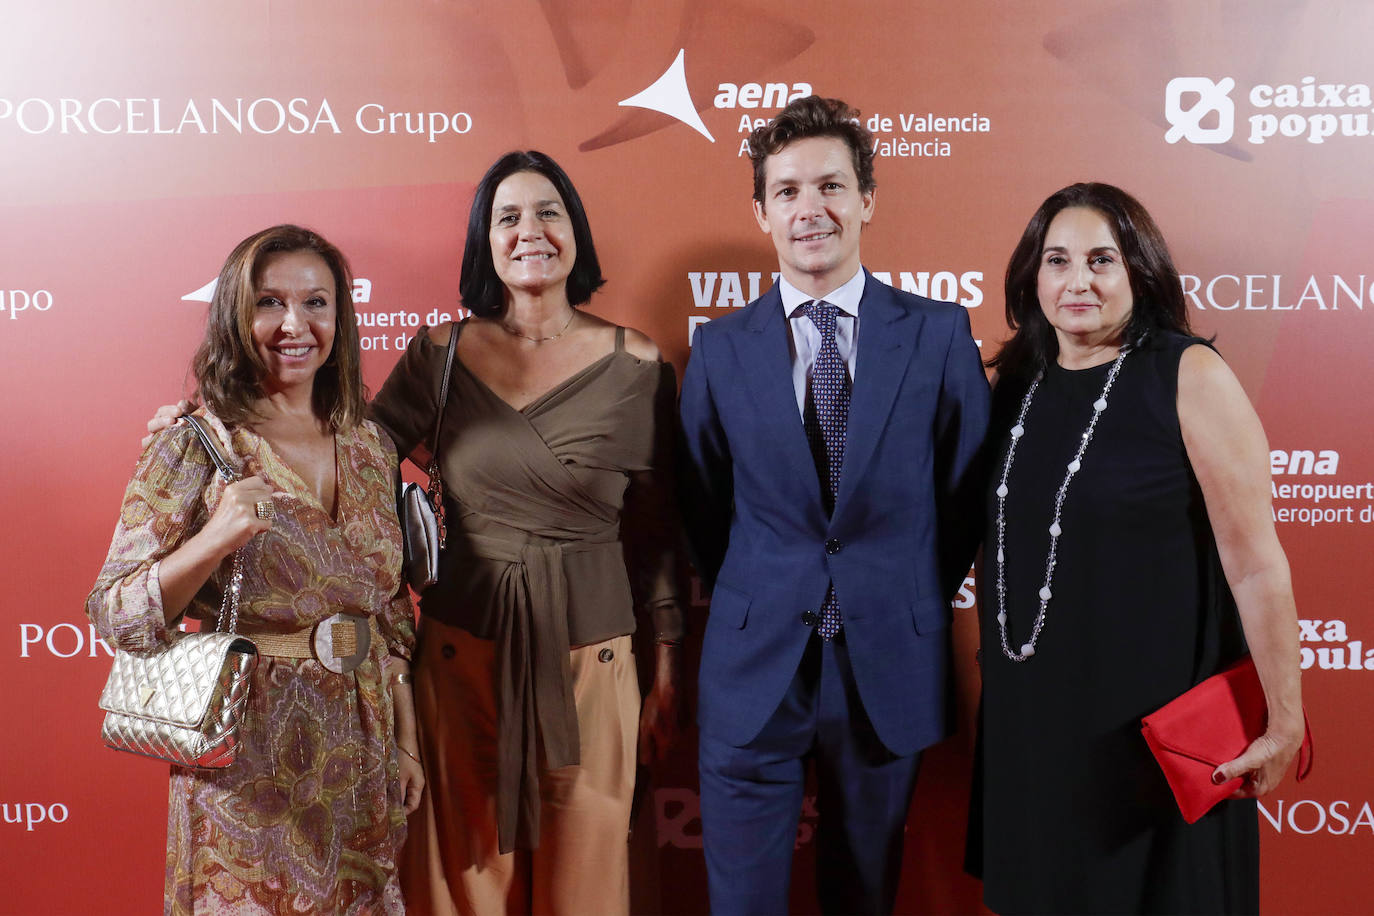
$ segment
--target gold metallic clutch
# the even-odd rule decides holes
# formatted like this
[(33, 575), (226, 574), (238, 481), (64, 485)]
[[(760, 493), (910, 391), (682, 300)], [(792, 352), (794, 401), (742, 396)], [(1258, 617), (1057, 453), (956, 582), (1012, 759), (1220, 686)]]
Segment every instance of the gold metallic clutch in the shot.
[(218, 768), (228, 766), (237, 757), (238, 729), (246, 707), (250, 678), (258, 659), (257, 649), (251, 641), (232, 632), (176, 633), (173, 643), (144, 652), (117, 651), (110, 676), (100, 697), (99, 707), (106, 712), (101, 739), (111, 748), (157, 758), (190, 768)]
[[(142, 652), (118, 651), (98, 705), (106, 712), (101, 737), (107, 746), (193, 768), (221, 768), (230, 765), (237, 755), (239, 726), (246, 709), (251, 676), (259, 656), (254, 642), (235, 633), (243, 574), (242, 550), (234, 554), (231, 580), (224, 593), (219, 622), (225, 632), (174, 633), (171, 642)], [(230, 482), (239, 476), (199, 418), (185, 417), (213, 458), (222, 478)]]

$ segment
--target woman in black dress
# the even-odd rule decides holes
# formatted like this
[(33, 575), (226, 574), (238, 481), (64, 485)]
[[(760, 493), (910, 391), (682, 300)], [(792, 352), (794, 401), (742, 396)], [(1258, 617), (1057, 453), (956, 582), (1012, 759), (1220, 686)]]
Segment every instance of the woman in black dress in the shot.
[[(1076, 184), (1054, 194), (1036, 211), (1013, 255), (1006, 276), (1007, 317), (1014, 334), (990, 363), (999, 371), (992, 411), (989, 519), (982, 569), (981, 791), (972, 823), (973, 862), (981, 858), (986, 905), (999, 912), (1254, 912), (1258, 906), (1258, 828), (1254, 797), (1276, 786), (1303, 738), (1297, 624), (1288, 566), (1271, 520), (1267, 442), (1258, 419), (1235, 376), (1209, 344), (1190, 335), (1179, 279), (1159, 230), (1139, 202), (1108, 184)], [(1243, 655), (1249, 646), (1269, 705), (1268, 731), (1234, 760), (1216, 769), (1214, 781), (1243, 777), (1243, 789), (1191, 826), (1184, 822), (1139, 731), (1141, 718)]]

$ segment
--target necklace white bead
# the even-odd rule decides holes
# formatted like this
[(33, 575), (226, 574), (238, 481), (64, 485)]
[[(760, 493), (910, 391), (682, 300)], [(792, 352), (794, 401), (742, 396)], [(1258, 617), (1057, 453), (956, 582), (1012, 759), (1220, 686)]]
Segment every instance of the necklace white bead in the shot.
[(1051, 587), (1057, 560), (1057, 542), (1063, 531), (1060, 523), (1062, 508), (1071, 481), (1081, 467), (1082, 459), (1095, 431), (1099, 418), (1106, 409), (1108, 396), (1130, 347), (1123, 347), (1110, 370), (1100, 396), (1093, 404), (1093, 413), (1074, 456), (1067, 466), (1065, 476), (1056, 494), (1053, 520), (1049, 527), (1050, 541), (1043, 584), (1039, 591), (1039, 609), (1029, 640), (1020, 647), (1019, 653), (1011, 650), (1008, 637), (1005, 576), (1005, 504), (1008, 491), (1008, 481), (1018, 443), (1025, 433), (1025, 421), (1034, 395), (1044, 375), (1044, 370), (1038, 371), (1023, 399), (1017, 421), (1010, 431), (1010, 442), (996, 493), (998, 500), (996, 523), (997, 540), (996, 563), (996, 588), (998, 603), (997, 618), (1003, 655), (1013, 662), (1023, 662), (1034, 654), (1036, 643), (1045, 623), (1047, 607), (1053, 593)]

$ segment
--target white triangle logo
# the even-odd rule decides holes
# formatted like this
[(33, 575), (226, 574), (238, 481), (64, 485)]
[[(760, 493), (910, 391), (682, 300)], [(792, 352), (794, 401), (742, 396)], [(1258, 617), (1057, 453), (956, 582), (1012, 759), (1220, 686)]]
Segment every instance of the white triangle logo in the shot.
[(217, 277), (205, 285), (200, 288), (181, 297), (182, 301), (204, 302), (209, 303), (212, 299), (217, 283)]
[(674, 62), (654, 83), (641, 92), (618, 103), (621, 107), (637, 107), (655, 111), (668, 115), (689, 126), (714, 143), (714, 138), (701, 119), (687, 87), (684, 64), (685, 49), (680, 49)]

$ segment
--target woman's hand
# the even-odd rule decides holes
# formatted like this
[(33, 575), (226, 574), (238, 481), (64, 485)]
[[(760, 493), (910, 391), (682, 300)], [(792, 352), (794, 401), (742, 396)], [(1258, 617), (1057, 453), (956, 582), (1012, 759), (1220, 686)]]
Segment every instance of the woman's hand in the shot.
[(398, 760), (401, 792), (405, 813), (410, 816), (419, 807), (426, 781), (422, 765), (418, 759), (418, 751), (414, 748), (408, 748), (398, 743)]
[(639, 762), (644, 765), (664, 759), (679, 737), (681, 730), (681, 717), (680, 680), (677, 657), (681, 649), (672, 645), (657, 644), (656, 649), (656, 668), (653, 686), (644, 700), (641, 712), (639, 735)]
[(402, 803), (408, 816), (419, 807), (426, 781), (420, 758), (417, 725), (414, 707), (413, 677), (409, 660), (392, 654), (387, 658), (384, 673), (388, 683), (394, 711), (394, 723)]
[(219, 546), (224, 557), (247, 543), (252, 537), (271, 528), (275, 507), (263, 514), (258, 511), (260, 504), (273, 505), (273, 490), (261, 477), (251, 476), (228, 485), (214, 513), (200, 533), (204, 538)]
[(175, 424), (180, 416), (195, 409), (195, 405), (184, 399), (179, 401), (174, 405), (163, 405), (157, 408), (153, 416), (147, 423), (147, 434), (141, 441), (141, 445), (145, 450), (150, 443), (155, 433)]
[(1238, 798), (1257, 797), (1272, 790), (1280, 783), (1300, 748), (1304, 734), (1301, 721), (1296, 730), (1289, 728), (1280, 733), (1271, 728), (1254, 740), (1240, 756), (1216, 768), (1212, 777), (1213, 783), (1219, 785), (1235, 777), (1243, 778), (1243, 784), (1233, 795)]
[(254, 536), (273, 527), (271, 517), (260, 518), (256, 509), (259, 502), (272, 503), (272, 490), (261, 478), (253, 476), (228, 485), (215, 512), (203, 528), (159, 563), (159, 581), (164, 618), (171, 626), (189, 605), (196, 593), (225, 559)]

